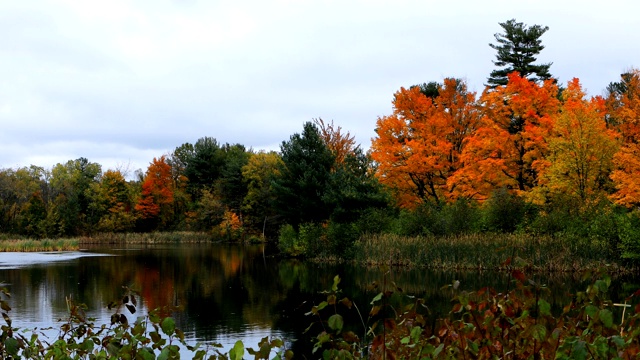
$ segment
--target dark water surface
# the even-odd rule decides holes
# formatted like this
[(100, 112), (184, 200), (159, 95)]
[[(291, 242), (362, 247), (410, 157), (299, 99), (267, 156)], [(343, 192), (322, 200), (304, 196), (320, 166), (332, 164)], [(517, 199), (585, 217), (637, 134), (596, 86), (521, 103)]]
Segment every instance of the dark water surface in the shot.
[[(206, 245), (155, 246), (89, 250), (65, 253), (0, 253), (0, 283), (12, 293), (10, 314), (14, 326), (22, 328), (59, 328), (59, 319), (67, 317), (66, 296), (88, 306), (88, 316), (98, 318), (97, 323), (108, 323), (112, 312), (106, 309), (107, 303), (121, 298), (123, 285), (140, 290), (139, 308), (137, 314), (128, 316), (130, 321), (152, 309), (165, 305), (179, 305), (185, 309), (174, 315), (178, 327), (184, 331), (190, 343), (222, 343), (227, 350), (238, 340), (243, 340), (246, 346), (255, 348), (262, 336), (282, 337), (297, 355), (310, 352), (311, 336), (320, 332), (320, 327), (313, 328), (308, 334), (301, 334), (316, 319), (303, 315), (323, 299), (318, 291), (330, 289), (334, 276), (338, 275), (343, 279), (340, 285), (345, 295), (353, 299), (364, 316), (369, 312), (371, 299), (378, 291), (366, 289), (374, 281), (381, 285), (394, 283), (407, 293), (426, 298), (430, 310), (437, 314), (447, 313), (451, 308), (452, 291), (440, 288), (459, 280), (461, 289), (476, 290), (488, 286), (504, 291), (512, 284), (508, 274), (488, 272), (470, 272), (460, 273), (424, 270), (388, 269), (371, 269), (341, 265), (322, 265), (296, 260), (283, 260), (273, 256), (262, 246)], [(557, 311), (569, 301), (571, 293), (585, 289), (587, 283), (569, 274), (550, 277), (538, 275), (532, 279), (549, 286), (550, 291), (545, 297)], [(612, 285), (612, 300), (624, 302), (623, 298), (638, 289), (638, 278), (615, 279)], [(345, 318), (355, 326), (361, 321), (354, 311)], [(46, 334), (55, 336), (57, 330), (46, 330)], [(399, 295), (396, 300), (404, 301)]]

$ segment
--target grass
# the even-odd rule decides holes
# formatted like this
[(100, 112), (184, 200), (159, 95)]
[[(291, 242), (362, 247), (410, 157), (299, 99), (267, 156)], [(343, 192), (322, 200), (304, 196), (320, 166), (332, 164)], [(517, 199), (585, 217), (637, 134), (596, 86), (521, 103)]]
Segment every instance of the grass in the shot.
[(56, 251), (74, 251), (79, 249), (79, 243), (78, 239), (54, 239), (56, 240), (48, 239), (39, 240), (25, 239), (18, 239), (10, 240), (6, 239), (4, 240), (0, 240), (0, 252), (33, 252)]
[(48, 239), (33, 239), (17, 236), (12, 236), (5, 234), (0, 234), (0, 252), (32, 252), (55, 251), (71, 251), (78, 250), (81, 246), (100, 245), (141, 244), (198, 243), (207, 243), (212, 241), (212, 237), (208, 234), (203, 232), (155, 232), (151, 233), (105, 233), (89, 236), (74, 238)]
[(118, 244), (156, 244), (179, 243), (205, 243), (212, 242), (213, 238), (210, 234), (203, 232), (162, 232), (140, 233), (103, 233), (79, 238), (80, 244), (85, 245)]
[[(356, 262), (368, 265), (377, 265), (384, 264), (398, 266), (414, 266), (438, 269), (495, 270), (504, 270), (519, 266), (524, 266), (540, 271), (566, 272), (599, 268), (607, 262), (602, 255), (608, 253), (608, 244), (596, 240), (573, 238), (569, 237), (564, 239), (548, 236), (537, 236), (526, 234), (492, 234), (482, 233), (465, 235), (440, 237), (430, 236), (421, 236), (411, 237), (388, 234), (363, 236), (356, 242), (354, 252)], [(611, 261), (608, 266), (621, 271), (621, 266)], [(507, 259), (512, 259), (511, 263), (505, 263)]]

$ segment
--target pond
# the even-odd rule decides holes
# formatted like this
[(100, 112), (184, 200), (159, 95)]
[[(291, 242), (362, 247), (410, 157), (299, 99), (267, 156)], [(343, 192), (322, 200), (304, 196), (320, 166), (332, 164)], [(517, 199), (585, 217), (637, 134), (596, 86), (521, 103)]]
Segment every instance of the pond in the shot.
[[(54, 337), (67, 313), (66, 297), (70, 297), (77, 302), (87, 304), (88, 316), (97, 318), (97, 323), (108, 323), (113, 311), (107, 310), (107, 303), (122, 298), (124, 285), (140, 291), (138, 313), (129, 316), (129, 321), (151, 309), (166, 305), (180, 305), (184, 310), (174, 314), (178, 327), (184, 331), (189, 343), (221, 343), (225, 352), (239, 339), (248, 347), (256, 347), (260, 339), (266, 336), (282, 338), (296, 354), (310, 354), (311, 336), (320, 332), (320, 327), (312, 328), (307, 335), (302, 333), (315, 319), (304, 314), (324, 298), (318, 292), (330, 289), (335, 274), (343, 278), (340, 287), (346, 296), (352, 298), (366, 317), (371, 299), (380, 290), (368, 290), (368, 285), (375, 281), (381, 285), (394, 283), (406, 293), (426, 298), (430, 311), (439, 314), (447, 313), (451, 308), (452, 291), (441, 288), (458, 280), (461, 289), (474, 290), (489, 286), (502, 291), (513, 285), (508, 274), (488, 272), (454, 272), (423, 270), (364, 268), (350, 265), (320, 264), (291, 259), (279, 259), (262, 245), (162, 245), (89, 250), (61, 253), (0, 253), (0, 281), (12, 294), (10, 315), (15, 327), (36, 329)], [(547, 299), (557, 311), (568, 302), (572, 293), (586, 289), (586, 283), (568, 274), (549, 278), (537, 274), (533, 279), (547, 285), (550, 290)], [(612, 300), (618, 301), (638, 289), (637, 278), (619, 278), (612, 283)], [(353, 313), (346, 321), (357, 325), (362, 321)], [(184, 353), (187, 359), (193, 353)]]

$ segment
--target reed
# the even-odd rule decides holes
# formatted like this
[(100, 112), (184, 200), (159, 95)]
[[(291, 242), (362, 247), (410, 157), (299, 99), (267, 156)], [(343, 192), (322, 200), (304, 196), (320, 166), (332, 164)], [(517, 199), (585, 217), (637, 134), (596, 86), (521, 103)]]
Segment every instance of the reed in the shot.
[[(567, 272), (601, 267), (607, 259), (603, 259), (601, 255), (607, 253), (607, 244), (593, 239), (563, 238), (548, 236), (536, 236), (528, 234), (504, 234), (476, 233), (472, 234), (440, 237), (434, 236), (417, 236), (413, 237), (390, 234), (364, 235), (355, 244), (355, 261), (362, 264), (371, 265), (387, 264), (397, 266), (407, 266), (446, 269), (458, 269), (501, 270), (520, 266), (524, 266), (538, 270)], [(616, 264), (607, 264), (616, 268), (622, 268)], [(511, 263), (506, 261), (512, 259)]]
[(26, 239), (16, 239), (12, 240), (0, 240), (0, 252), (34, 252), (57, 251), (74, 251), (79, 249), (79, 243), (78, 239), (44, 239), (40, 240)]
[(190, 232), (184, 231), (182, 232), (162, 232), (140, 233), (102, 233), (90, 236), (81, 237), (79, 240), (81, 245), (101, 245), (124, 244), (157, 244), (180, 243), (209, 243), (215, 239), (209, 234), (204, 232)]

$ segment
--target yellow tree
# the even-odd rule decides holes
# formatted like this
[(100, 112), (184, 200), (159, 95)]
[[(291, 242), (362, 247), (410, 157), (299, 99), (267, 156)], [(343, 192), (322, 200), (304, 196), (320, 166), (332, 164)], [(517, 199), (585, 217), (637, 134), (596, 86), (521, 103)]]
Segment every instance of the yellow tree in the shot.
[(537, 184), (540, 161), (544, 159), (549, 150), (545, 140), (552, 129), (552, 116), (559, 110), (558, 87), (550, 79), (541, 85), (520, 76), (516, 73), (511, 73), (507, 84), (491, 89), (487, 88), (480, 99), (483, 115), (480, 124), (474, 134), (466, 139), (461, 156), (463, 165), (448, 181), (456, 185), (455, 192), (458, 197), (486, 200), (495, 189), (505, 188), (521, 193), (529, 192)]
[(605, 117), (605, 100), (601, 97), (593, 97), (587, 101), (578, 79), (574, 78), (563, 92), (561, 110), (554, 118), (553, 136), (549, 140), (549, 156), (543, 168), (542, 185), (552, 193), (572, 196), (579, 199), (583, 204), (589, 200), (605, 193), (609, 175), (612, 168), (613, 157), (618, 148), (617, 135), (613, 130), (607, 128)]
[(408, 89), (402, 88), (395, 94), (393, 104), (393, 114), (378, 119), (376, 128), (377, 136), (372, 139), (371, 157), (377, 164), (377, 176), (381, 183), (392, 189), (400, 206), (411, 208), (420, 203), (431, 201), (438, 203), (451, 199), (454, 185), (446, 180), (461, 166), (460, 156), (465, 138), (473, 132), (479, 120), (479, 113), (476, 108), (475, 93), (468, 91), (465, 83), (460, 80), (449, 78), (429, 97), (417, 86)]
[(613, 160), (614, 170), (611, 175), (617, 191), (612, 195), (612, 199), (618, 204), (630, 207), (640, 205), (640, 85), (640, 70), (633, 69), (621, 76), (621, 82), (609, 85), (609, 95), (607, 99), (608, 110), (611, 124), (621, 134), (622, 144), (619, 151), (615, 155)]

